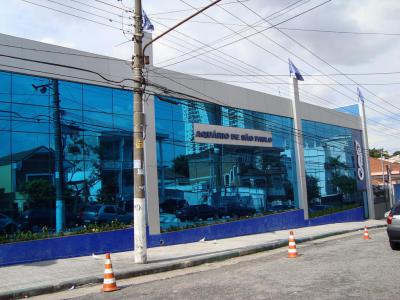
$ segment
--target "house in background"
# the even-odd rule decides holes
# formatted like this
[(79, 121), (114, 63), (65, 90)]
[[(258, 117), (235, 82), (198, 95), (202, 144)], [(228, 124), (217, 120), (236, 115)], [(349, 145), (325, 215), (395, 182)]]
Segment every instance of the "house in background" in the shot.
[[(0, 158), (0, 189), (3, 195), (0, 199), (0, 211), (12, 211), (16, 206), (19, 212), (23, 211), (26, 201), (26, 197), (20, 193), (20, 187), (26, 182), (35, 179), (44, 179), (54, 184), (55, 159), (54, 154), (54, 150), (44, 146), (40, 146), (25, 151), (19, 152)], [(64, 169), (68, 170), (72, 165), (69, 161), (64, 161)]]

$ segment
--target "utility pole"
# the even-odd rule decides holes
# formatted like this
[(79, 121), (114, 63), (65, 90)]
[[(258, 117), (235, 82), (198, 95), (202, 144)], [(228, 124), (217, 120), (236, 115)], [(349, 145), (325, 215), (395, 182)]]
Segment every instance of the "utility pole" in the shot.
[(142, 4), (141, 0), (135, 0), (134, 15), (134, 44), (133, 67), (133, 79), (134, 103), (133, 107), (134, 127), (134, 137), (133, 144), (134, 168), (133, 173), (134, 183), (134, 203), (133, 207), (134, 213), (134, 241), (135, 263), (141, 263), (143, 264), (147, 262), (147, 247), (146, 224), (146, 205), (144, 163), (144, 140), (143, 142), (145, 123), (145, 116), (143, 110), (143, 84), (145, 84), (143, 76), (143, 72), (144, 63), (148, 64), (149, 60), (144, 55), (146, 48), (159, 39), (189, 20), (222, 0), (217, 0), (199, 10), (195, 13), (181, 21), (160, 35), (150, 41), (142, 48), (143, 31), (142, 24)]
[(382, 177), (382, 183), (384, 189), (385, 186), (385, 181), (384, 168), (384, 164), (383, 153), (383, 149), (381, 149), (381, 161)]
[(391, 166), (392, 165), (388, 164), (386, 166), (387, 177), (388, 183), (389, 201), (390, 207), (394, 206), (393, 205), (393, 190), (392, 181), (391, 170)]
[(65, 212), (63, 195), (64, 187), (64, 180), (63, 157), (62, 137), (61, 126), (60, 108), (59, 91), (59, 87), (57, 78), (52, 80), (53, 98), (53, 105), (54, 143), (55, 149), (54, 153), (55, 161), (55, 178), (56, 200), (56, 232), (59, 233), (63, 231), (65, 222)]
[(142, 84), (144, 80), (142, 71), (143, 67), (143, 60), (142, 41), (143, 37), (142, 18), (142, 5), (141, 0), (135, 0), (134, 19), (134, 45), (133, 68), (133, 80), (134, 102), (133, 106), (134, 132), (133, 146), (134, 164), (133, 176), (134, 180), (134, 203), (133, 207), (134, 213), (134, 247), (135, 263), (139, 263), (143, 264), (147, 262), (146, 215), (145, 181), (144, 166), (144, 143), (143, 139), (144, 135), (145, 122), (143, 110), (143, 91)]

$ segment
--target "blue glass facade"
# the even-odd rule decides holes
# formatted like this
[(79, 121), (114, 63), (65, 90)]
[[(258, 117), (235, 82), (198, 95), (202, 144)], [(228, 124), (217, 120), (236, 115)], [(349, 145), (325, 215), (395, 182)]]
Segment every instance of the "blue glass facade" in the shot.
[(364, 204), (365, 189), (357, 178), (356, 169), (356, 162), (354, 145), (356, 140), (361, 142), (361, 131), (313, 121), (302, 120), (304, 148), (304, 155), (306, 175), (307, 191), (310, 213), (349, 206), (359, 206)]
[[(291, 118), (197, 101), (162, 97), (156, 97), (154, 102), (156, 135), (157, 163), (149, 168), (157, 168), (158, 180), (158, 187), (161, 229), (184, 228), (189, 226), (255, 216), (298, 208), (299, 200), (297, 189), (293, 122)], [(77, 230), (87, 223), (108, 223), (114, 220), (127, 224), (132, 223), (132, 200), (133, 196), (132, 159), (132, 103), (133, 95), (131, 91), (58, 80), (64, 176), (63, 180), (67, 230)], [(55, 118), (52, 87), (54, 83), (51, 79), (0, 71), (0, 218), (8, 218), (0, 232), (14, 232), (18, 229), (36, 232), (46, 228), (52, 231), (55, 225)], [(354, 138), (360, 138), (360, 131), (303, 120), (305, 162), (310, 211), (359, 203), (363, 201), (362, 189), (354, 187), (355, 175)], [(229, 144), (211, 144), (195, 142), (193, 124), (203, 124), (272, 132), (272, 146), (258, 147)]]
[[(160, 211), (161, 229), (189, 226), (199, 222), (213, 222), (217, 220), (241, 217), (292, 209), (298, 207), (296, 176), (293, 139), (293, 122), (290, 118), (194, 101), (174, 99), (156, 98), (155, 105)], [(204, 124), (270, 131), (272, 135), (272, 147), (253, 147), (233, 145), (209, 144), (194, 142), (193, 124)]]
[[(131, 212), (124, 211), (125, 203), (131, 202), (132, 194), (132, 92), (97, 86), (67, 82), (58, 80), (60, 107), (64, 177), (64, 197), (66, 209), (66, 224), (68, 228), (78, 227), (86, 223), (116, 220), (129, 224), (133, 218)], [(0, 231), (14, 231), (16, 226), (22, 230), (40, 231), (44, 227), (53, 230), (55, 221), (55, 151), (53, 91), (52, 87), (53, 81), (49, 79), (6, 72), (0, 72), (0, 144), (0, 212), (13, 220), (5, 222), (8, 228), (0, 228)]]

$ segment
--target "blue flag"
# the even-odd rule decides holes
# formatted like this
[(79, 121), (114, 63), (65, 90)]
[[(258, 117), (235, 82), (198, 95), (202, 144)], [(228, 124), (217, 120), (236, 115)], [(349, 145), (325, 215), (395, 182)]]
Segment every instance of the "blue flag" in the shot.
[(143, 22), (142, 27), (143, 25), (143, 30), (152, 32), (153, 30), (154, 32), (154, 27), (149, 18), (145, 12), (146, 11), (142, 10)]
[(300, 72), (290, 59), (288, 60), (289, 62), (289, 68), (290, 74), (294, 74), (298, 80), (303, 81), (304, 81), (304, 79), (301, 74)]
[(359, 100), (360, 101), (363, 103), (364, 103), (365, 99), (360, 89), (357, 87), (357, 92)]

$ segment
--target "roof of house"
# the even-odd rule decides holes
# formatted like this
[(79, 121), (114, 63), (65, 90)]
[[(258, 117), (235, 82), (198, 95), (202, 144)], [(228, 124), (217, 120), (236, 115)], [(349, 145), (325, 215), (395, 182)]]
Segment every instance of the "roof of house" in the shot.
[(5, 157), (0, 157), (0, 165), (7, 165), (13, 162), (16, 162), (25, 160), (37, 153), (42, 152), (46, 153), (53, 152), (53, 150), (48, 148), (44, 146), (39, 146), (34, 148), (24, 151), (13, 153), (11, 155), (3, 156)]

